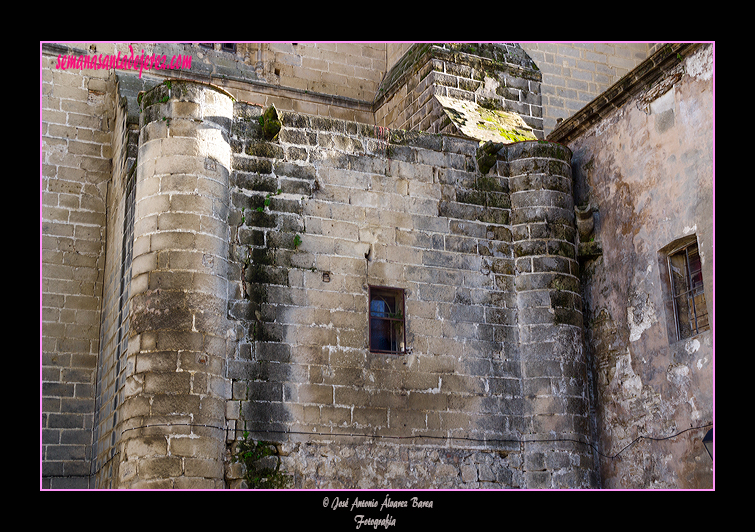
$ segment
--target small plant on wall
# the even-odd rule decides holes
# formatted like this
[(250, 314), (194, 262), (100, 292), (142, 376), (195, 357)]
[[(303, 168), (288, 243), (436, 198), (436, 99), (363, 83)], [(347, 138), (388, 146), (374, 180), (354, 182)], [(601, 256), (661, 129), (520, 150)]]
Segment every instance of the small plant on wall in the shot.
[[(280, 471), (281, 461), (277, 447), (272, 442), (256, 441), (249, 437), (249, 432), (244, 431), (243, 439), (239, 441), (237, 450), (234, 456), (234, 461), (242, 463), (245, 467), (244, 479), (250, 489), (283, 489), (289, 487), (292, 483), (292, 477)], [(271, 466), (274, 461), (275, 467)]]

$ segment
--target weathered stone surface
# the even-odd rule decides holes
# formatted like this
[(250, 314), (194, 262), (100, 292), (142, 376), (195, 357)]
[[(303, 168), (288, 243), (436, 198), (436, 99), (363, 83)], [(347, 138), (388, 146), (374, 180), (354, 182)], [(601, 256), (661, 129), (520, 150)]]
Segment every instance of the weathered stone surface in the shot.
[[(374, 133), (340, 121), (299, 119), (286, 113), (279, 143), (286, 154), (286, 139), (320, 138), (320, 130), (347, 135), (336, 143), (332, 134), (322, 137), (324, 144), (306, 147), (311, 161), (328, 160), (327, 167), (276, 160), (270, 170), (270, 194), (243, 186), (238, 177), (235, 205), (244, 207), (238, 242), (251, 248), (242, 254), (246, 293), (253, 304), (254, 313), (241, 314), (259, 371), (233, 373), (246, 384), (247, 394), (241, 398), (239, 424), (251, 430), (252, 437), (283, 442), (301, 440), (301, 436), (276, 431), (316, 434), (333, 445), (344, 445), (333, 431), (399, 437), (452, 438), (459, 435), (479, 444), (487, 439), (510, 439), (509, 427), (533, 423), (539, 407), (523, 394), (521, 377), (535, 378), (532, 368), (522, 375), (516, 362), (503, 368), (497, 361), (498, 356), (515, 356), (516, 346), (493, 328), (520, 322), (543, 325), (579, 321), (570, 314), (578, 309), (571, 291), (580, 292), (567, 252), (561, 257), (557, 243), (567, 235), (564, 229), (537, 232), (544, 220), (533, 207), (571, 206), (561, 192), (542, 190), (539, 179), (520, 186), (516, 203), (509, 200), (509, 166), (528, 159), (532, 168), (548, 169), (550, 159), (568, 163), (569, 151), (535, 142), (529, 148), (517, 147), (514, 160), (493, 149), (499, 170), (486, 176), (472, 170), (459, 171), (459, 161), (432, 154), (444, 144), (421, 142), (422, 135), (394, 137), (402, 151), (393, 151), (384, 169), (352, 157), (362, 150), (358, 135)], [(404, 287), (408, 312), (407, 349), (403, 356), (386, 356), (367, 352), (366, 285)], [(430, 479), (406, 480), (407, 471), (388, 467), (377, 475), (337, 468), (329, 461), (317, 465), (317, 486), (379, 486), (388, 481), (421, 486)], [(531, 271), (549, 273), (539, 285), (509, 283), (504, 277), (515, 275), (511, 252), (513, 218), (533, 225), (528, 234), (540, 248), (530, 250)], [(504, 474), (502, 466), (485, 461), (457, 463), (448, 486), (479, 487), (521, 477), (521, 468)], [(433, 183), (433, 176), (447, 170), (443, 181), (449, 187), (431, 197), (429, 214), (407, 199), (405, 181)], [(262, 362), (271, 331), (288, 345), (285, 372)], [(551, 297), (536, 301), (537, 308), (516, 307), (516, 288), (527, 290), (551, 289)], [(585, 395), (577, 386), (563, 395), (541, 389), (543, 412), (574, 394)], [(291, 453), (287, 459), (295, 478), (307, 466)], [(295, 192), (284, 187), (292, 175), (310, 186)], [(236, 154), (237, 168), (248, 171), (247, 154)], [(425, 178), (422, 160), (441, 165)], [(508, 290), (490, 298), (489, 290), (502, 282)], [(289, 232), (291, 216), (303, 220), (296, 233)], [(474, 154), (474, 140), (466, 150), (457, 140), (457, 152)], [(583, 415), (587, 403), (569, 403)], [(285, 211), (277, 208), (279, 199), (288, 201)], [(427, 214), (435, 215), (435, 224), (427, 224)], [(567, 215), (558, 222), (574, 225)], [(568, 179), (568, 168), (556, 167)], [(483, 265), (485, 255), (495, 259)], [(252, 215), (245, 209), (256, 204)], [(508, 378), (496, 378), (502, 370)]]
[[(665, 281), (662, 254), (682, 238), (699, 240), (704, 279), (711, 278), (710, 145), (708, 138), (709, 51), (696, 45), (672, 45), (556, 132), (577, 131), (568, 146), (534, 140), (503, 144), (483, 165), (477, 160), (480, 132), (493, 132), (484, 118), (516, 117), (515, 132), (538, 140), (560, 102), (582, 101), (597, 79), (553, 87), (560, 71), (583, 72), (609, 46), (589, 45), (597, 54), (561, 45), (539, 49), (533, 62), (517, 44), (392, 45), (242, 45), (239, 58), (267, 57), (253, 67), (209, 49), (196, 56), (196, 70), (226, 87), (166, 78), (170, 73), (55, 68), (50, 50), (43, 57), (43, 398), (43, 476), (51, 487), (243, 488), (243, 470), (226, 462), (245, 429), (255, 438), (275, 441), (298, 487), (367, 488), (575, 488), (608, 485), (612, 487), (705, 487), (711, 478), (693, 434), (684, 442), (658, 411), (673, 412), (685, 427), (710, 420), (711, 331), (673, 343), (668, 299), (658, 298)], [(403, 288), (406, 338), (399, 356), (369, 352), (369, 285)], [(674, 436), (666, 443), (653, 443), (638, 475), (629, 460), (599, 462), (591, 449), (621, 447), (641, 433)], [(474, 132), (443, 110), (467, 101)], [(405, 58), (384, 78), (388, 50)], [(596, 110), (607, 127), (593, 136), (591, 112)], [(147, 45), (147, 50), (182, 50), (196, 45)], [(589, 229), (579, 207), (594, 203)], [(611, 428), (610, 435), (594, 432), (597, 421)], [(300, 58), (297, 68), (280, 60)], [(534, 63), (559, 67), (540, 71)], [(626, 57), (611, 66), (624, 69)]]
[[(560, 139), (573, 138), (568, 144), (574, 153), (575, 203), (589, 206), (593, 218), (589, 233), (580, 233), (579, 258), (583, 268), (586, 349), (594, 361), (593, 401), (601, 405), (597, 419), (609, 429), (599, 437), (604, 453), (611, 456), (640, 436), (665, 437), (691, 427), (703, 427), (676, 438), (674, 446), (647, 441), (626, 450), (619, 460), (603, 461), (600, 472), (605, 487), (699, 488), (712, 486), (710, 459), (700, 443), (711, 417), (712, 330), (704, 330), (692, 337), (678, 340), (673, 325), (676, 319), (668, 304), (668, 263), (663, 250), (680, 239), (695, 240), (703, 257), (712, 258), (712, 155), (713, 105), (709, 83), (712, 65), (710, 48), (695, 50), (695, 45), (674, 44), (654, 55), (650, 62), (665, 66), (633, 73), (634, 84), (620, 85), (627, 90), (619, 97), (625, 101), (619, 117), (600, 100), (553, 133)], [(701, 272), (707, 304), (709, 282), (713, 277), (712, 260), (704, 261)], [(599, 117), (612, 123), (610, 129), (590, 125)], [(632, 466), (642, 460), (642, 469)]]

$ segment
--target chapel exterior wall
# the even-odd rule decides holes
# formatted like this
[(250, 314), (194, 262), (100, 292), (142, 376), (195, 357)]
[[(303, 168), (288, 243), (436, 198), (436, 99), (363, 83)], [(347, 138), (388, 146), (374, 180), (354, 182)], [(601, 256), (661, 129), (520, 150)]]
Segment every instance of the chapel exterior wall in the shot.
[[(238, 262), (230, 310), (239, 325), (239, 348), (228, 368), (234, 386), (228, 422), (237, 439), (246, 431), (253, 439), (277, 442), (296, 487), (379, 487), (397, 483), (403, 487), (480, 487), (589, 487), (596, 483), (585, 442), (587, 427), (586, 369), (581, 347), (581, 308), (568, 150), (545, 142), (518, 143), (502, 149), (495, 170), (483, 175), (476, 165), (478, 143), (460, 138), (394, 131), (386, 142), (368, 125), (283, 112), (277, 140), (265, 140), (258, 123), (263, 109), (238, 103), (231, 186), (234, 253)], [(400, 288), (406, 295), (407, 352), (396, 355), (372, 353), (369, 348), (368, 290), (370, 286)], [(418, 469), (392, 463), (397, 455), (433, 458), (432, 464)], [(559, 434), (576, 441), (568, 445), (525, 443)], [(368, 448), (378, 456), (374, 468), (359, 467)], [(346, 455), (355, 461), (341, 470), (332, 465)], [(313, 464), (312, 455), (327, 457)], [(459, 458), (447, 463), (448, 452)]]
[[(349, 45), (239, 43), (236, 54), (186, 44), (132, 44), (135, 51), (192, 54), (192, 68), (174, 71), (55, 68), (60, 54), (129, 53), (128, 43), (42, 46), (41, 300), (42, 485), (53, 488), (241, 486), (242, 473), (230, 454), (245, 428), (261, 437), (278, 432), (284, 461), (301, 486), (596, 487), (598, 473), (613, 487), (624, 477), (634, 487), (709, 487), (710, 470), (696, 432), (673, 447), (674, 467), (659, 461), (630, 476), (615, 460), (597, 460), (582, 443), (590, 434), (607, 451), (632, 439), (634, 426), (666, 434), (712, 417), (712, 330), (684, 342), (669, 342), (667, 302), (651, 289), (663, 283), (659, 250), (693, 233), (700, 245), (706, 289), (712, 276), (710, 56), (684, 57), (686, 72), (666, 98), (648, 97), (575, 140), (542, 143), (523, 142), (502, 149), (490, 173), (478, 171), (476, 141), (460, 138), (432, 95), (472, 87), (471, 69), (441, 70), (439, 60), (409, 84), (416, 89), (379, 103), (382, 77), (412, 48), (409, 43)], [(517, 108), (541, 139), (635, 65), (659, 45), (545, 45), (521, 43), (543, 76), (518, 87)], [(373, 357), (365, 348), (365, 286), (376, 282), (406, 290), (410, 355)], [(595, 240), (582, 241), (574, 214), (587, 200), (597, 203)], [(284, 124), (277, 140), (264, 140), (257, 129), (259, 114), (275, 105)], [(659, 188), (679, 215), (672, 228), (661, 214), (656, 191), (660, 174), (673, 176), (672, 186)], [(627, 144), (641, 152), (646, 177), (638, 176), (624, 158)], [(136, 93), (154, 89), (166, 99), (142, 111)], [(546, 434), (566, 435), (570, 442), (555, 446), (522, 443)], [(163, 82), (200, 80), (179, 97)], [(653, 418), (658, 403), (678, 415), (672, 423)], [(658, 365), (636, 367), (637, 356), (658, 351)], [(632, 246), (608, 234), (620, 225), (630, 230)], [(223, 109), (204, 116), (205, 92)], [(633, 416), (623, 417), (611, 404), (630, 405)], [(373, 455), (377, 469), (367, 472), (359, 463)], [(199, 163), (190, 169), (176, 162), (188, 155)], [(184, 426), (185, 432), (170, 432), (150, 425)], [(619, 271), (632, 278), (628, 285), (615, 284)], [(299, 439), (299, 428), (324, 435)], [(547, 157), (534, 148), (553, 148)]]
[[(713, 51), (711, 45), (675, 45), (663, 48), (650, 59), (657, 69), (644, 69), (622, 87), (627, 96), (619, 107), (600, 109), (597, 101), (594, 114), (576, 115), (556, 136), (573, 150), (575, 202), (588, 215), (589, 229), (580, 237), (580, 246), (600, 246), (602, 252), (585, 259), (582, 276), (585, 311), (585, 348), (591, 361), (597, 435), (604, 458), (601, 462), (601, 475), (605, 488), (669, 488), (708, 489), (713, 485), (712, 462), (701, 441), (713, 423), (714, 306), (713, 121)], [(698, 333), (679, 337), (676, 330), (678, 317), (671, 302), (669, 252), (683, 243), (695, 243), (702, 264), (701, 278), (705, 296), (694, 298), (707, 316)], [(569, 134), (584, 123), (583, 131)]]

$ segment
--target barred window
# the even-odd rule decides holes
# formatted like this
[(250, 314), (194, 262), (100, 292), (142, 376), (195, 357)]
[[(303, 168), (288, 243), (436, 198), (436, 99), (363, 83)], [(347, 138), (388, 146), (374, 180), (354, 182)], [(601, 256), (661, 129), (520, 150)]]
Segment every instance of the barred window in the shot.
[(702, 276), (702, 264), (696, 239), (671, 250), (667, 256), (668, 273), (670, 285), (670, 291), (676, 336), (678, 341), (692, 336), (710, 328)]
[[(220, 43), (220, 50), (223, 51), (234, 53), (237, 51), (237, 43)], [(215, 43), (198, 43), (200, 47), (215, 50)]]
[(400, 289), (369, 286), (369, 344), (371, 352), (393, 354), (401, 354), (406, 353), (404, 299), (404, 291)]

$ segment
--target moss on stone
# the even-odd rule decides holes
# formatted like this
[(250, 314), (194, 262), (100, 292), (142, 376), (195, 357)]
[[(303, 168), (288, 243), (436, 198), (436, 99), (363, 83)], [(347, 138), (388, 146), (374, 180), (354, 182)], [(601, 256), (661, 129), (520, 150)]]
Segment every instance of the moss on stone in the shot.
[(482, 175), (487, 174), (492, 167), (496, 164), (498, 151), (503, 147), (503, 143), (494, 143), (491, 141), (487, 141), (478, 148), (476, 155), (478, 166)]
[(277, 139), (279, 133), (282, 126), (280, 118), (274, 105), (272, 105), (260, 116), (260, 123), (262, 130), (263, 138), (269, 141), (273, 141)]
[(436, 96), (444, 111), (460, 132), (469, 137), (482, 142), (487, 141), (501, 142), (505, 144), (529, 140), (537, 140), (531, 127), (527, 125), (519, 115), (497, 108), (499, 104), (492, 99), (482, 99), (480, 104), (473, 102), (441, 96)]

